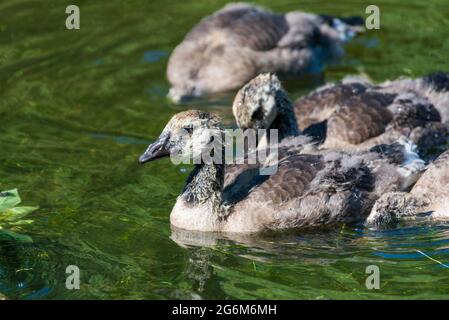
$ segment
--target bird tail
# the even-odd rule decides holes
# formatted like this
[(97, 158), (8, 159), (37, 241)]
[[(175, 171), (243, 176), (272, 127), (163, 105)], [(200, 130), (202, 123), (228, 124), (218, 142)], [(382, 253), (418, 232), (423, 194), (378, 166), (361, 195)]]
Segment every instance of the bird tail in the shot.
[(419, 154), (417, 152), (417, 146), (408, 138), (402, 137), (394, 143), (377, 145), (369, 150), (379, 154), (385, 159), (397, 166), (397, 171), (402, 177), (402, 183), (401, 190), (404, 190), (413, 186), (426, 168), (426, 164), (424, 160), (420, 158)]
[(434, 90), (438, 92), (449, 91), (449, 72), (435, 72), (423, 77), (423, 80), (426, 84), (431, 85)]
[(337, 17), (330, 16), (326, 15), (319, 15), (324, 20), (326, 24), (333, 28), (338, 34), (340, 39), (344, 42), (346, 42), (350, 40), (357, 34), (364, 31), (364, 26), (365, 22), (363, 18), (359, 16)]
[(417, 146), (412, 142), (406, 138), (403, 138), (396, 142), (403, 146), (404, 160), (402, 164), (398, 169), (398, 172), (404, 177), (403, 184), (403, 189), (409, 188), (414, 185), (419, 178), (426, 167), (425, 161), (421, 159), (417, 152)]

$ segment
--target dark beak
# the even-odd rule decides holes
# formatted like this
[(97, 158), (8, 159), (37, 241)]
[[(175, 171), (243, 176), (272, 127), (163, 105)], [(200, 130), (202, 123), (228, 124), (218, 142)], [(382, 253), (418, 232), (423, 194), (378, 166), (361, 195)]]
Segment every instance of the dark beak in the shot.
[(168, 147), (169, 135), (167, 134), (162, 134), (156, 141), (150, 145), (149, 146), (145, 152), (139, 157), (139, 161), (141, 164), (161, 158), (166, 157), (170, 155), (170, 151)]

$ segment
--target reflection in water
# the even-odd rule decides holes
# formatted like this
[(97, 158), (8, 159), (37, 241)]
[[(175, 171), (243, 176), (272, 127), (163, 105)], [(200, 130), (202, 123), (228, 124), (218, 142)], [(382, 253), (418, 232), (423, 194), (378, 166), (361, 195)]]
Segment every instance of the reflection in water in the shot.
[[(183, 106), (172, 105), (166, 98), (168, 87), (165, 73), (168, 55), (191, 27), (204, 16), (223, 6), (226, 0), (206, 1), (189, 0), (177, 1), (152, 0), (92, 2), (84, 1), (81, 5), (84, 16), (80, 30), (73, 32), (60, 28), (64, 2), (53, 2), (47, 6), (31, 0), (13, 0), (1, 3), (0, 42), (0, 191), (20, 187), (23, 198), (41, 208), (33, 217), (34, 224), (22, 226), (23, 232), (33, 238), (33, 244), (0, 243), (0, 292), (12, 299), (75, 299), (160, 299), (175, 298), (232, 299), (247, 298), (251, 299), (420, 298), (447, 298), (449, 290), (448, 269), (414, 250), (418, 250), (443, 264), (449, 263), (449, 227), (443, 224), (404, 225), (390, 230), (372, 230), (351, 226), (325, 230), (302, 231), (248, 236), (193, 233), (170, 229), (169, 213), (190, 171), (174, 167), (166, 159), (144, 168), (137, 166), (137, 157), (151, 140), (158, 136), (168, 119), (175, 113), (192, 107), (221, 113), (227, 125), (233, 125), (231, 106), (235, 92), (205, 98)], [(338, 64), (329, 66), (322, 77), (285, 81), (286, 88), (294, 99), (326, 81), (336, 81), (349, 74), (365, 73), (378, 82), (402, 75), (420, 76), (432, 71), (448, 69), (446, 53), (449, 46), (449, 28), (428, 28), (438, 21), (441, 26), (448, 23), (449, 7), (439, 0), (409, 0), (407, 7), (399, 0), (382, 4), (384, 12), (381, 30), (367, 31), (348, 46), (345, 58)], [(280, 0), (269, 4), (270, 9), (281, 12), (299, 10), (337, 15), (361, 15), (370, 1), (338, 1), (329, 6), (329, 0), (303, 1)], [(371, 264), (379, 265), (381, 272), (381, 290), (371, 291), (365, 288), (365, 267)], [(70, 291), (65, 288), (66, 266), (76, 264), (81, 269), (81, 290)], [(39, 28), (31, 27), (39, 20)]]
[[(211, 262), (212, 254), (209, 250), (201, 248), (191, 248), (188, 253), (189, 257), (187, 269), (185, 272), (187, 277), (192, 283), (192, 288), (194, 292), (198, 292), (200, 295), (206, 291), (208, 283), (214, 283), (208, 280), (212, 277), (213, 271), (213, 267), (211, 266)], [(198, 296), (199, 299), (202, 296)]]
[(38, 278), (38, 274), (34, 268), (35, 264), (33, 260), (33, 256), (36, 252), (36, 249), (31, 244), (17, 245), (14, 243), (5, 241), (0, 243), (0, 294), (2, 293), (11, 298), (15, 298), (18, 292), (22, 293), (26, 299), (35, 299), (44, 298), (50, 294), (53, 290), (46, 285), (46, 281)]
[[(189, 259), (186, 274), (193, 284), (193, 289), (201, 298), (209, 286), (217, 284), (216, 278), (233, 283), (235, 289), (240, 290), (239, 296), (250, 297), (258, 297), (257, 292), (245, 292), (242, 287), (253, 288), (261, 271), (267, 268), (279, 269), (280, 274), (287, 264), (287, 270), (294, 270), (301, 284), (293, 297), (300, 298), (323, 298), (332, 296), (337, 292), (342, 297), (357, 297), (362, 298), (374, 293), (364, 288), (365, 268), (369, 265), (374, 264), (380, 266), (384, 287), (382, 293), (393, 298), (392, 284), (407, 283), (414, 284), (419, 277), (416, 270), (423, 270), (434, 277), (431, 282), (437, 281), (448, 276), (442, 265), (449, 260), (449, 225), (420, 223), (420, 225), (410, 224), (387, 230), (372, 230), (356, 227), (344, 227), (338, 230), (315, 230), (253, 235), (212, 233), (183, 230), (172, 226), (171, 239), (188, 252)], [(310, 283), (319, 283), (323, 291), (318, 295), (300, 293)], [(232, 257), (235, 262), (234, 268), (243, 274), (230, 273), (226, 272), (226, 261), (223, 257)], [(281, 288), (277, 296), (290, 296), (295, 289), (286, 287), (283, 293)], [(409, 295), (419, 298), (425, 290), (422, 285)], [(394, 274), (400, 270), (409, 272), (406, 277), (399, 277)], [(245, 260), (247, 265), (246, 271), (238, 268)], [(230, 290), (222, 285), (215, 292)]]

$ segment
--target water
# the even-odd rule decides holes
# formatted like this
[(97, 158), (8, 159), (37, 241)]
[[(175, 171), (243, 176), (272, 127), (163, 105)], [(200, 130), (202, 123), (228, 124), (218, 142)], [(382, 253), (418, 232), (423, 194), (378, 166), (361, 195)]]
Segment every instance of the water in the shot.
[[(164, 97), (168, 91), (165, 69), (169, 53), (191, 27), (203, 16), (221, 7), (226, 1), (117, 1), (98, 2), (78, 1), (81, 11), (81, 28), (78, 32), (65, 30), (65, 3), (46, 1), (13, 0), (0, 2), (0, 190), (19, 188), (25, 205), (39, 205), (40, 209), (32, 214), (33, 224), (15, 227), (15, 231), (31, 236), (33, 243), (0, 242), (0, 292), (11, 298), (24, 299), (84, 299), (251, 298), (319, 299), (358, 298), (449, 298), (449, 269), (421, 253), (445, 264), (449, 264), (449, 226), (442, 224), (403, 225), (390, 230), (374, 231), (358, 226), (347, 226), (332, 230), (299, 231), (253, 237), (226, 238), (211, 234), (186, 233), (170, 229), (169, 213), (191, 167), (174, 167), (167, 159), (142, 167), (137, 164), (137, 158), (149, 142), (156, 137), (170, 117), (187, 107), (173, 105)], [(345, 74), (366, 73), (378, 82), (401, 75), (418, 76), (437, 70), (448, 70), (447, 55), (449, 48), (449, 7), (445, 1), (413, 1), (376, 1), (381, 10), (381, 29), (365, 33), (350, 44), (344, 61), (325, 70), (324, 81), (340, 80)], [(280, 0), (271, 5), (269, 1), (256, 1), (277, 11), (300, 10), (339, 15), (363, 15), (370, 1), (300, 1)], [(199, 108), (220, 112), (229, 125), (232, 120), (230, 105), (232, 93), (197, 103)], [(77, 265), (81, 270), (81, 290), (69, 291), (65, 286), (67, 265)], [(378, 265), (381, 272), (381, 290), (368, 290), (365, 286), (367, 265)], [(293, 99), (309, 91), (320, 82), (295, 81), (286, 84)]]

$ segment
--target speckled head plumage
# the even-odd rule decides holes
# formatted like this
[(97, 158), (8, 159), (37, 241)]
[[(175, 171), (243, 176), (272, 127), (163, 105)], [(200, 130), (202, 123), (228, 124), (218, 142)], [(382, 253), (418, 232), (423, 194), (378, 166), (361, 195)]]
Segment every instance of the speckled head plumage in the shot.
[(404, 192), (389, 192), (382, 195), (376, 202), (372, 209), (371, 213), (367, 219), (366, 224), (378, 227), (386, 227), (399, 222), (403, 218), (409, 216), (416, 216), (421, 211), (429, 205), (428, 198), (417, 196)]
[(263, 73), (253, 79), (240, 89), (235, 98), (233, 104), (233, 111), (236, 121), (240, 128), (245, 129), (251, 128), (256, 129), (269, 129), (272, 123), (282, 110), (279, 109), (286, 107), (280, 102), (288, 97), (285, 91), (284, 91), (280, 82), (276, 75), (269, 73)]
[(206, 147), (211, 140), (213, 134), (220, 134), (222, 129), (219, 117), (212, 113), (195, 110), (189, 110), (177, 114), (172, 117), (163, 130), (158, 139), (149, 146), (145, 152), (138, 160), (142, 163), (147, 162), (171, 155), (174, 151), (179, 154), (189, 155), (194, 154), (200, 154), (205, 146)]
[(206, 128), (211, 129), (220, 127), (220, 118), (216, 114), (202, 111), (198, 110), (186, 110), (188, 111), (181, 112), (173, 116), (167, 124), (163, 131), (169, 130), (174, 131), (189, 128), (197, 129), (200, 128)]

